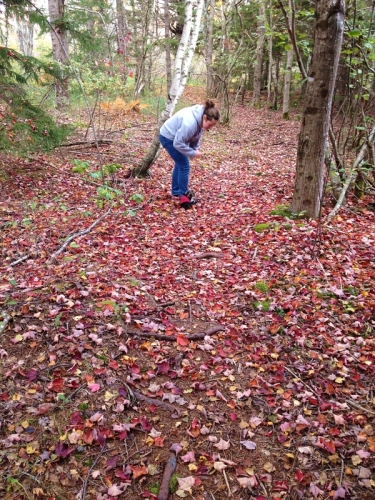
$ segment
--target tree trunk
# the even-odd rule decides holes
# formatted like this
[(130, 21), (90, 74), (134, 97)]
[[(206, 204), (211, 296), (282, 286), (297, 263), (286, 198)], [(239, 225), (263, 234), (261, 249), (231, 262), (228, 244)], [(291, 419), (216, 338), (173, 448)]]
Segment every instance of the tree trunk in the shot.
[(167, 85), (167, 89), (171, 88), (172, 80), (171, 60), (170, 39), (170, 29), (169, 2), (168, 0), (164, 0), (164, 22), (165, 44), (166, 70)]
[(60, 67), (61, 74), (60, 78), (55, 80), (56, 102), (57, 108), (61, 109), (69, 105), (69, 94), (68, 87), (69, 83), (68, 72), (69, 50), (67, 32), (64, 26), (65, 18), (65, 0), (48, 0), (48, 4), (50, 21), (53, 27), (50, 32), (51, 33), (53, 57)]
[(168, 94), (168, 99), (165, 108), (161, 114), (157, 125), (151, 145), (145, 156), (132, 173), (133, 176), (137, 176), (144, 177), (148, 175), (148, 171), (157, 156), (160, 145), (159, 137), (160, 129), (164, 122), (171, 116), (176, 105), (185, 87), (191, 62), (195, 49), (199, 31), (204, 2), (204, 0), (199, 0), (197, 5), (195, 17), (193, 18), (192, 0), (185, 0), (185, 20), (182, 34), (175, 58), (174, 71), (174, 75), (171, 87)]
[(325, 147), (327, 142), (333, 93), (343, 34), (345, 15), (345, 5), (343, 0), (316, 0), (316, 9), (312, 63), (309, 69), (305, 104), (299, 138), (297, 154), (296, 175), (291, 211), (295, 213), (303, 213), (308, 217), (315, 218), (319, 217), (323, 195)]
[(261, 84), (261, 80), (263, 60), (263, 54), (265, 38), (265, 21), (266, 13), (265, 4), (263, 0), (261, 0), (260, 7), (258, 22), (257, 34), (258, 38), (256, 47), (254, 71), (253, 88), (252, 105), (255, 107), (260, 107)]
[(206, 70), (207, 74), (206, 87), (206, 92), (208, 97), (212, 97), (214, 92), (213, 65), (213, 24), (215, 12), (215, 0), (208, 0), (206, 15), (206, 22), (207, 28), (205, 31), (206, 38), (205, 41), (205, 48)]
[(117, 20), (117, 40), (118, 48), (117, 50), (121, 60), (123, 61), (122, 68), (122, 80), (124, 84), (126, 84), (128, 72), (127, 67), (127, 60), (126, 62), (127, 54), (127, 47), (128, 31), (123, 2), (123, 0), (116, 0)]
[(284, 76), (283, 100), (283, 110), (282, 108), (283, 115), (283, 119), (289, 119), (290, 99), (290, 93), (292, 73), (292, 69), (294, 50), (292, 46), (287, 53), (287, 58)]
[(24, 56), (33, 56), (34, 38), (34, 25), (29, 21), (28, 16), (24, 16), (26, 18), (17, 20), (17, 31), (19, 43), (20, 51)]

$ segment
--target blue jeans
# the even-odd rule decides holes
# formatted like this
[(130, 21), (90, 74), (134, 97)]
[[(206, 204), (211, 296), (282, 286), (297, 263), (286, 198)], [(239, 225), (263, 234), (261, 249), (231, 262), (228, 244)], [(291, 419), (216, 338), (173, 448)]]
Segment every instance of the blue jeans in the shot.
[(173, 140), (170, 140), (161, 135), (159, 137), (161, 145), (164, 147), (175, 163), (172, 175), (172, 195), (177, 196), (182, 196), (187, 192), (188, 188), (189, 177), (190, 169), (190, 165), (189, 158), (184, 155), (177, 150), (173, 145)]

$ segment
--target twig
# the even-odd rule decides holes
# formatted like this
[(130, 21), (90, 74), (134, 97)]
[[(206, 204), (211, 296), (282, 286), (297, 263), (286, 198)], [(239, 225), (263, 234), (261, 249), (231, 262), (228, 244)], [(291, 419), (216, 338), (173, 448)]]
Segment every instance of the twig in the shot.
[(96, 458), (89, 470), (84, 482), (82, 489), (82, 491), (81, 500), (85, 500), (87, 487), (90, 476), (91, 473), (96, 464), (101, 456), (103, 455), (106, 450), (105, 444), (97, 457)]
[(354, 401), (350, 399), (347, 400), (348, 404), (357, 409), (370, 414), (375, 415), (375, 412), (369, 409), (367, 409)]
[(95, 146), (98, 144), (111, 144), (114, 142), (110, 140), (97, 139), (99, 140), (95, 141), (79, 141), (65, 144), (61, 144), (60, 147), (69, 147), (79, 145)]
[[(204, 339), (205, 336), (209, 336), (225, 329), (221, 326), (215, 326), (205, 332), (190, 334), (185, 334), (185, 338), (189, 340), (195, 340)], [(177, 341), (177, 336), (172, 336), (147, 332), (143, 332), (141, 331), (137, 332), (133, 332), (129, 331), (128, 334), (155, 338), (155, 339), (160, 340), (173, 341), (171, 342)]]
[(153, 404), (156, 406), (163, 407), (167, 409), (173, 413), (177, 413), (180, 414), (181, 412), (178, 408), (166, 402), (144, 396), (142, 393), (136, 390), (132, 391), (136, 399), (145, 402), (149, 404)]
[(25, 260), (26, 260), (31, 256), (29, 255), (25, 255), (24, 257), (20, 258), (17, 260), (9, 264), (11, 266), (15, 266), (20, 263), (24, 261)]
[(301, 377), (300, 377), (287, 367), (285, 365), (284, 369), (286, 370), (296, 378), (300, 380), (302, 383), (304, 385), (311, 391), (315, 394), (319, 401), (321, 399), (319, 395), (314, 389), (301, 379)]
[(231, 497), (233, 496), (231, 491), (227, 476), (224, 468), (223, 470), (222, 470), (225, 481), (228, 491), (228, 496)]
[(220, 258), (224, 255), (223, 254), (222, 252), (206, 252), (198, 254), (197, 254), (190, 256), (187, 257), (188, 260), (197, 259), (205, 259), (216, 258)]
[(6, 313), (1, 313), (2, 318), (3, 316), (3, 320), (4, 321), (0, 322), (0, 334), (2, 334), (10, 320), (12, 319), (12, 316), (11, 316)]
[(112, 208), (112, 205), (109, 210), (104, 214), (97, 219), (90, 227), (86, 229), (73, 234), (72, 236), (68, 237), (62, 246), (53, 254), (52, 255), (49, 260), (49, 263), (52, 263), (59, 254), (65, 249), (68, 244), (76, 238), (80, 236), (84, 235), (91, 231), (97, 224), (109, 214)]
[(164, 471), (161, 483), (158, 494), (158, 500), (168, 500), (169, 496), (169, 486), (172, 475), (176, 468), (177, 464), (177, 458), (175, 453), (171, 452), (166, 465)]
[(256, 478), (258, 482), (262, 488), (266, 496), (266, 498), (269, 498), (269, 496), (268, 492), (263, 483), (260, 479), (258, 475), (255, 475)]

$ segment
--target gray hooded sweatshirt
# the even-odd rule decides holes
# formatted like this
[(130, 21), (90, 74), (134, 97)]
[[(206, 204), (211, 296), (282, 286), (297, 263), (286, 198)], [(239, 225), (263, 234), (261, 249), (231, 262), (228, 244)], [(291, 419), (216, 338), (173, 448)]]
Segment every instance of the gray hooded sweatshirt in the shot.
[(204, 105), (195, 105), (187, 108), (184, 108), (177, 112), (164, 123), (160, 130), (160, 135), (164, 136), (166, 139), (173, 140), (173, 145), (179, 152), (188, 157), (194, 157), (199, 146), (203, 130), (202, 125), (202, 121), (204, 110)]

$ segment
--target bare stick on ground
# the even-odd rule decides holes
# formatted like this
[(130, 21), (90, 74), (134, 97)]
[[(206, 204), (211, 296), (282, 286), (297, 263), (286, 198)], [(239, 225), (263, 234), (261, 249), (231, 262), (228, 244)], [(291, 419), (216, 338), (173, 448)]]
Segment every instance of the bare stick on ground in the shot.
[(169, 486), (172, 475), (176, 468), (177, 462), (177, 458), (175, 453), (171, 452), (164, 471), (163, 476), (158, 495), (158, 500), (168, 500), (169, 496)]
[(110, 208), (106, 213), (101, 216), (88, 228), (84, 230), (78, 232), (74, 234), (67, 238), (63, 245), (55, 252), (52, 255), (49, 260), (49, 263), (52, 263), (61, 252), (65, 249), (68, 244), (76, 238), (80, 236), (84, 235), (88, 233), (107, 216), (110, 212), (112, 208), (111, 206)]
[[(205, 336), (209, 336), (224, 330), (224, 327), (218, 325), (204, 332), (189, 334), (184, 335), (185, 338), (189, 340), (197, 340), (204, 339)], [(176, 336), (172, 336), (147, 332), (143, 332), (141, 331), (137, 332), (133, 332), (129, 331), (128, 333), (129, 335), (140, 336), (150, 337), (154, 338), (158, 340), (164, 340), (173, 342), (178, 340)]]

